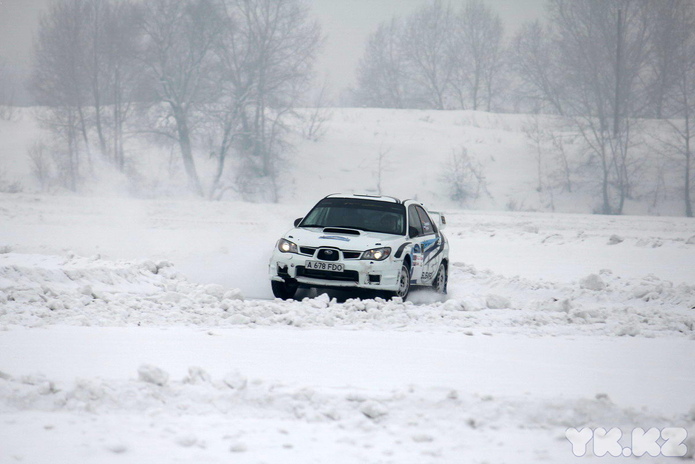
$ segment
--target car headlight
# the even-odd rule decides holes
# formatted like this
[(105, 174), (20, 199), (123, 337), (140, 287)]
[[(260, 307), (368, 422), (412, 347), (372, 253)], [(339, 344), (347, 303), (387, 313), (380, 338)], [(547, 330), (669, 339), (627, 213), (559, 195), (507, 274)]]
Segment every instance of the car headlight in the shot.
[(296, 244), (283, 238), (281, 238), (278, 242), (277, 246), (279, 251), (285, 253), (298, 253), (298, 248)]
[(364, 252), (361, 258), (363, 260), (375, 260), (380, 261), (385, 259), (389, 256), (391, 252), (391, 248), (387, 247), (383, 247), (381, 248), (377, 248), (368, 250)]

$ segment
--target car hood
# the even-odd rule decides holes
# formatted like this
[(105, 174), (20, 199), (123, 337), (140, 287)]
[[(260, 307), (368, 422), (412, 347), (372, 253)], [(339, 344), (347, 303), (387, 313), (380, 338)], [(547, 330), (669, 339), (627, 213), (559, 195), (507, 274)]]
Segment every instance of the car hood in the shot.
[(361, 251), (382, 246), (392, 246), (404, 242), (404, 237), (397, 235), (373, 232), (360, 231), (360, 235), (354, 235), (331, 232), (325, 234), (321, 228), (293, 228), (285, 234), (285, 238), (295, 243), (299, 246), (320, 247), (324, 246), (338, 248), (345, 250), (352, 250)]

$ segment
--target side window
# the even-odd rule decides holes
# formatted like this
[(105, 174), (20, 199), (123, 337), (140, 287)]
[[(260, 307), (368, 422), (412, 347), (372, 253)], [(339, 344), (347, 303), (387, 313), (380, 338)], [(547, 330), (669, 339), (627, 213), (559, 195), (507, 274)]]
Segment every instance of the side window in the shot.
[(417, 206), (414, 208), (417, 210), (422, 226), (422, 230), (424, 235), (429, 235), (435, 233), (435, 228), (431, 220), (425, 211), (421, 207)]
[(417, 211), (412, 204), (408, 209), (408, 217), (409, 229), (408, 234), (411, 235), (409, 230), (414, 228), (417, 232), (416, 236), (423, 235), (423, 231), (421, 221)]

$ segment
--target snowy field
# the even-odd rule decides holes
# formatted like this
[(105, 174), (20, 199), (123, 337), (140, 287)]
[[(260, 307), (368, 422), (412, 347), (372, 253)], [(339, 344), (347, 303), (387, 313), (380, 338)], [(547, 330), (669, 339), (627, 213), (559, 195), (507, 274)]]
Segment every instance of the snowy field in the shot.
[[(618, 427), (626, 434), (636, 427), (683, 427), (690, 430), (689, 457), (695, 446), (695, 222), (682, 218), (448, 211), (452, 264), (448, 299), (441, 301), (424, 291), (412, 295), (412, 301), (338, 300), (310, 293), (303, 301), (272, 300), (265, 269), (272, 246), (294, 218), (304, 215), (311, 203), (287, 205), (0, 194), (0, 462), (170, 463), (175, 462), (301, 463), (463, 463), (607, 462), (616, 458), (589, 456), (575, 458), (564, 432), (571, 427)], [(684, 462), (678, 458), (617, 458), (625, 462)]]

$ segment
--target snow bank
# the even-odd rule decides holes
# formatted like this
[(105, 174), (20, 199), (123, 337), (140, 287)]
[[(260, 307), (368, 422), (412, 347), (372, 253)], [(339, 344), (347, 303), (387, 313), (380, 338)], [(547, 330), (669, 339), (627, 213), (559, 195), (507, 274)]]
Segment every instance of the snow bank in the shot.
[[(140, 367), (130, 380), (82, 378), (69, 382), (54, 381), (40, 374), (15, 378), (7, 372), (0, 376), (0, 412), (7, 413), (32, 410), (49, 411), (83, 411), (96, 414), (123, 412), (145, 413), (163, 408), (169, 413), (182, 415), (229, 414), (242, 410), (247, 415), (262, 416), (263, 409), (288, 418), (310, 421), (334, 421), (367, 418), (378, 422), (409, 415), (415, 409), (438, 412), (450, 418), (474, 417), (478, 427), (494, 427), (501, 424), (534, 427), (558, 426), (569, 427), (579, 424), (612, 424), (617, 425), (643, 422), (658, 426), (666, 423), (664, 419), (647, 412), (618, 407), (605, 395), (568, 401), (560, 395), (554, 399), (534, 399), (473, 394), (465, 394), (444, 388), (423, 388), (411, 386), (384, 392), (292, 386), (255, 379), (249, 382), (240, 372), (232, 372), (224, 378), (214, 378), (198, 367), (190, 367), (192, 371), (204, 374), (195, 382), (188, 376), (181, 379), (168, 381), (169, 375), (159, 367), (149, 365)], [(243, 385), (229, 385), (228, 376), (244, 379)], [(668, 419), (681, 424), (688, 423), (686, 415)], [(154, 372), (166, 381), (154, 382), (148, 375)]]
[[(347, 388), (314, 388), (307, 386), (291, 386), (254, 379), (240, 387), (232, 387), (223, 379), (212, 377), (199, 368), (191, 367), (201, 380), (193, 382), (190, 377), (161, 384), (136, 379), (122, 380), (90, 378), (61, 383), (39, 375), (16, 378), (6, 374), (0, 377), (0, 412), (7, 417), (17, 417), (21, 425), (32, 418), (31, 414), (47, 413), (51, 416), (39, 416), (44, 433), (63, 434), (74, 450), (97, 447), (90, 455), (90, 462), (120, 453), (138, 454), (153, 441), (169, 443), (164, 455), (176, 454), (180, 448), (196, 448), (214, 453), (223, 446), (233, 453), (246, 453), (267, 458), (277, 451), (298, 448), (304, 458), (320, 456), (327, 448), (341, 450), (340, 442), (348, 444), (349, 455), (337, 457), (334, 462), (349, 462), (360, 449), (368, 453), (359, 462), (380, 462), (379, 456), (393, 454), (397, 463), (417, 456), (435, 452), (447, 462), (455, 462), (473, 442), (478, 453), (485, 455), (485, 442), (498, 442), (503, 435), (505, 447), (493, 453), (532, 453), (550, 449), (555, 457), (570, 456), (570, 446), (563, 435), (566, 428), (610, 426), (630, 430), (637, 424), (659, 427), (693, 427), (687, 415), (666, 417), (639, 410), (618, 407), (604, 393), (593, 397), (569, 399), (558, 394), (556, 398), (502, 397), (463, 393), (445, 388), (422, 388), (410, 386), (389, 391), (364, 391)], [(306, 436), (322, 437), (323, 445), (301, 450)], [(108, 434), (103, 424), (116, 421), (121, 425), (116, 435)], [(74, 433), (75, 421), (90, 432)], [(517, 433), (523, 440), (513, 445)], [(532, 456), (525, 456), (528, 463), (534, 460)], [(163, 372), (154, 365), (147, 368)], [(22, 428), (16, 424), (9, 432)]]
[(450, 272), (450, 298), (444, 301), (429, 292), (414, 292), (412, 301), (372, 299), (349, 299), (342, 304), (324, 294), (300, 301), (264, 300), (245, 300), (239, 291), (214, 284), (201, 285), (190, 282), (168, 262), (136, 261), (111, 261), (100, 258), (62, 257), (9, 253), (0, 256), (0, 324), (33, 327), (56, 324), (107, 326), (152, 326), (191, 325), (210, 327), (243, 325), (256, 326), (332, 327), (455, 331), (491, 329), (504, 332), (531, 334), (587, 334), (644, 336), (681, 335), (694, 336), (695, 329), (695, 286), (676, 285), (653, 276), (642, 279), (622, 279), (606, 271), (569, 284), (502, 276), (461, 263), (453, 263)]

